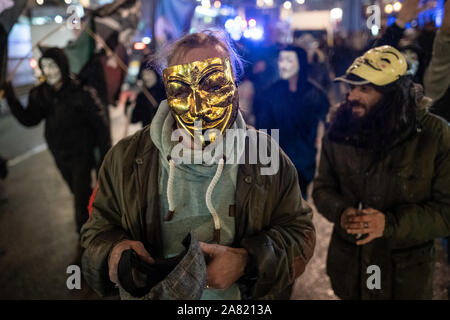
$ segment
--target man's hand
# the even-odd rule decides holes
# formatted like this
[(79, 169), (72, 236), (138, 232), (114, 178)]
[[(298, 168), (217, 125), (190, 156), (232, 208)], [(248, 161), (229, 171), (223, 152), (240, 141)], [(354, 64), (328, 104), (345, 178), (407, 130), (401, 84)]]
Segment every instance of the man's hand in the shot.
[(403, 3), (402, 7), (397, 16), (397, 18), (395, 22), (399, 27), (404, 28), (405, 28), (406, 24), (412, 21), (413, 20), (417, 17), (419, 13), (425, 9), (427, 9), (422, 6), (419, 6), (421, 0), (405, 0)]
[(344, 210), (344, 211), (341, 215), (340, 222), (341, 228), (346, 230), (347, 229), (350, 222), (350, 218), (351, 218), (358, 215), (359, 213), (358, 209), (357, 209), (353, 207), (350, 207)]
[(363, 245), (368, 243), (375, 239), (383, 236), (386, 221), (385, 214), (377, 210), (372, 208), (370, 208), (361, 210), (362, 215), (354, 216), (349, 218), (349, 222), (346, 226), (347, 233), (352, 234), (369, 234), (366, 238), (356, 242), (357, 245)]
[(109, 267), (109, 274), (110, 280), (114, 283), (119, 284), (118, 281), (117, 271), (119, 262), (123, 251), (130, 249), (134, 250), (142, 260), (150, 264), (154, 264), (154, 260), (146, 250), (142, 242), (129, 240), (123, 240), (116, 244), (113, 248), (110, 255), (108, 263)]
[(235, 248), (214, 244), (209, 244), (199, 241), (200, 247), (204, 254), (210, 257), (211, 259), (207, 266), (207, 283), (208, 287), (218, 289), (227, 289), (233, 284), (244, 274), (244, 270), (248, 260), (248, 253), (246, 249), (242, 248)]

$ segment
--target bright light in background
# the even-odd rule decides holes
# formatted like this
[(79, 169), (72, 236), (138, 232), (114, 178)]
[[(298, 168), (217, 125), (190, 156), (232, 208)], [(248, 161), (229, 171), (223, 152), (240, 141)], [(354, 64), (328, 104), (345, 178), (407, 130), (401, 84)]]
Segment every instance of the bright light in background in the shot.
[(62, 16), (58, 15), (56, 17), (55, 15), (54, 21), (59, 24), (63, 22), (63, 20)]
[(287, 10), (290, 10), (292, 7), (292, 3), (290, 1), (286, 1), (283, 3), (283, 7)]
[(83, 7), (88, 8), (90, 5), (90, 0), (79, 0), (80, 3)]
[(232, 19), (228, 19), (225, 23), (225, 27), (226, 29), (230, 29), (233, 28), (234, 24), (234, 20)]
[(371, 32), (373, 36), (377, 36), (379, 32), (379, 27), (377, 25), (373, 25), (371, 28)]
[(35, 17), (31, 19), (32, 24), (35, 25), (43, 25), (47, 23), (47, 19), (43, 17)]
[(395, 12), (397, 12), (401, 10), (402, 6), (402, 5), (401, 3), (397, 1), (397, 2), (394, 3), (393, 8)]
[(221, 1), (215, 1), (214, 4), (215, 9), (216, 8), (220, 8), (222, 5)]
[(330, 10), (330, 17), (334, 20), (341, 20), (343, 15), (343, 10), (340, 8), (334, 8)]
[(72, 2), (72, 0), (65, 0), (63, 1), (67, 4), (71, 4)]
[(196, 13), (197, 13), (200, 15), (212, 17), (216, 17), (218, 14), (218, 10), (211, 8), (209, 8), (201, 6), (197, 6), (195, 9)]
[(35, 58), (31, 58), (29, 62), (30, 67), (33, 69), (37, 68), (38, 64), (37, 60)]
[(151, 43), (151, 38), (149, 37), (143, 37), (142, 40), (143, 43), (146, 44), (146, 45)]
[(392, 4), (387, 4), (384, 9), (385, 13), (387, 14), (391, 14), (393, 12), (393, 8)]
[(301, 5), (305, 3), (305, 0), (296, 0), (297, 3)]
[(238, 41), (241, 39), (241, 34), (239, 33), (231, 33), (230, 36), (233, 40)]
[(134, 45), (134, 49), (137, 50), (144, 50), (146, 48), (146, 44), (142, 42), (136, 42)]
[(248, 30), (250, 30), (251, 39), (252, 38), (254, 40), (261, 40), (263, 36), (263, 29), (260, 27), (256, 27)]
[(36, 0), (36, 3), (39, 5), (43, 5), (44, 4), (44, 0)]
[(206, 8), (210, 8), (211, 6), (210, 0), (202, 0), (201, 3), (202, 7)]
[(257, 26), (257, 22), (254, 18), (247, 20), (240, 16), (237, 16), (233, 19), (227, 19), (225, 22), (225, 28), (233, 40), (239, 40), (242, 36), (248, 39), (251, 39), (255, 41), (261, 40), (263, 38), (264, 30), (261, 26)]
[(264, 0), (264, 3), (268, 6), (273, 6), (274, 3), (273, 0)]

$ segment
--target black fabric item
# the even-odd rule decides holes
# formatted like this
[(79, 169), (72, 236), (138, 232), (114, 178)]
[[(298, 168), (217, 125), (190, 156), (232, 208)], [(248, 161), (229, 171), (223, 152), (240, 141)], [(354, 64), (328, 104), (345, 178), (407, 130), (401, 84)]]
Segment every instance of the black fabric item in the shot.
[(123, 289), (133, 296), (136, 297), (141, 297), (148, 293), (151, 289), (167, 277), (171, 272), (181, 261), (188, 251), (191, 240), (190, 234), (188, 234), (182, 243), (185, 248), (185, 250), (178, 255), (167, 259), (155, 259), (155, 264), (149, 264), (141, 260), (134, 250), (130, 249), (123, 252), (118, 265), (118, 276), (119, 282)]

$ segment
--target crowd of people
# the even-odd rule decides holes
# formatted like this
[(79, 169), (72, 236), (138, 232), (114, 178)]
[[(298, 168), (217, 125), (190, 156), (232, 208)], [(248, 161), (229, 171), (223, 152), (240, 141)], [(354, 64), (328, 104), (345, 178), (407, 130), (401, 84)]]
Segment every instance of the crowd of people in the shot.
[[(376, 39), (359, 40), (357, 49), (346, 42), (354, 38), (335, 34), (333, 47), (308, 33), (299, 35), (291, 45), (250, 46), (244, 42), (235, 44), (245, 63), (222, 34), (208, 31), (190, 34), (179, 39), (169, 48), (164, 61), (142, 61), (130, 121), (142, 123), (142, 129), (111, 147), (110, 123), (106, 106), (115, 101), (120, 86), (116, 84), (113, 93), (97, 85), (107, 83), (108, 78), (71, 77), (65, 52), (54, 47), (44, 51), (39, 63), (46, 80), (31, 90), (27, 109), (19, 102), (10, 83), (5, 86), (6, 97), (12, 113), (22, 125), (33, 126), (45, 119), (45, 137), (57, 166), (74, 196), (77, 227), (83, 252), (81, 263), (84, 278), (101, 297), (119, 293), (121, 298), (162, 299), (289, 299), (294, 282), (304, 271), (314, 252), (316, 237), (309, 202), (313, 202), (321, 214), (334, 224), (327, 260), (327, 271), (334, 291), (341, 299), (432, 299), (435, 254), (434, 239), (450, 237), (450, 99), (450, 5), (447, 0), (442, 26), (436, 30), (427, 25), (422, 29), (406, 29), (405, 25), (417, 17), (419, 1), (407, 0), (395, 21)], [(267, 175), (260, 173), (267, 164), (261, 160), (232, 163), (250, 150), (260, 155), (275, 137), (280, 147), (277, 172)], [(202, 154), (216, 147), (228, 132), (237, 132), (235, 141), (220, 154), (215, 153), (211, 162), (184, 163), (186, 150)], [(381, 269), (381, 278), (374, 288), (367, 285), (367, 268), (374, 265)], [(90, 170), (97, 170), (98, 176), (94, 190)], [(279, 130), (272, 138), (259, 130)], [(174, 152), (178, 143), (183, 147), (183, 157)], [(95, 61), (109, 58), (101, 51)], [(177, 129), (182, 131), (175, 142), (172, 138)]]

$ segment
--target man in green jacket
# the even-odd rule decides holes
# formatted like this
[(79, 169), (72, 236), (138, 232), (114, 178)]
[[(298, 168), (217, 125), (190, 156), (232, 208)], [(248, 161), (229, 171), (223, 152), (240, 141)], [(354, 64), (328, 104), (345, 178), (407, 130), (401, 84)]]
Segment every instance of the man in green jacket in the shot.
[(406, 60), (399, 51), (389, 46), (381, 46), (370, 50), (355, 60), (343, 77), (337, 79), (350, 84), (350, 90), (345, 101), (337, 111), (328, 131), (324, 137), (318, 175), (315, 181), (313, 196), (318, 209), (334, 226), (327, 259), (327, 271), (336, 294), (343, 299), (431, 299), (433, 294), (434, 248), (434, 239), (450, 235), (450, 131), (448, 122), (426, 111), (431, 99), (424, 97), (422, 88), (412, 82), (406, 74)]
[[(168, 55), (168, 66), (163, 73), (168, 99), (162, 102), (151, 124), (134, 135), (119, 142), (107, 155), (101, 169), (89, 220), (82, 229), (82, 245), (85, 249), (82, 261), (82, 271), (86, 280), (94, 290), (102, 296), (114, 293), (114, 283), (119, 286), (121, 298), (131, 298), (119, 284), (117, 267), (123, 251), (132, 248), (144, 262), (151, 264), (156, 260), (172, 257), (184, 250), (180, 243), (189, 232), (197, 239), (204, 254), (209, 257), (206, 272), (207, 285), (201, 299), (289, 298), (293, 282), (302, 274), (313, 253), (315, 242), (315, 231), (310, 207), (302, 200), (295, 166), (279, 148), (273, 149), (273, 141), (269, 136), (247, 129), (237, 106), (238, 97), (235, 83), (236, 57), (229, 44), (212, 32), (190, 34), (176, 42)], [(230, 137), (230, 132), (237, 133), (232, 143), (225, 146), (224, 157), (213, 156), (215, 161), (183, 162), (199, 155), (203, 157), (210, 147), (218, 146), (221, 136)], [(256, 154), (270, 150), (271, 162), (277, 162), (276, 169), (270, 172), (267, 161), (246, 161)], [(237, 163), (229, 159), (247, 159)], [(181, 145), (182, 156), (176, 152)]]

